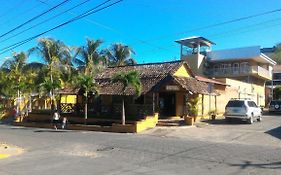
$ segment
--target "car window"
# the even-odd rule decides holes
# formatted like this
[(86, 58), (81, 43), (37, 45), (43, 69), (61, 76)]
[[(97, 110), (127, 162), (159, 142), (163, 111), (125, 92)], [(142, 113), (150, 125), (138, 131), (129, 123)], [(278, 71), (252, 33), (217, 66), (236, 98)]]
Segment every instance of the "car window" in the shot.
[(251, 101), (248, 101), (247, 103), (249, 107), (254, 107)]
[(256, 102), (250, 101), (248, 101), (247, 103), (249, 107), (256, 107), (258, 106), (254, 103)]
[(250, 101), (250, 103), (253, 105), (250, 107), (257, 107), (256, 103), (254, 101)]
[(244, 101), (234, 100), (236, 101), (229, 101), (227, 105), (225, 106), (228, 107), (243, 107), (244, 105)]

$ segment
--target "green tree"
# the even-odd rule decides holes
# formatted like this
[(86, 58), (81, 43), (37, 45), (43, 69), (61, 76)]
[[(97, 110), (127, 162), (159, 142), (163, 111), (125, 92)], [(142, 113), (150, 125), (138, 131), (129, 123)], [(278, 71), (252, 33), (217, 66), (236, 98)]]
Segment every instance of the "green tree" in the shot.
[(124, 106), (125, 93), (126, 89), (131, 86), (132, 87), (133, 87), (136, 92), (136, 95), (139, 96), (140, 96), (142, 87), (139, 75), (140, 74), (136, 71), (130, 71), (128, 72), (122, 72), (115, 74), (113, 78), (112, 79), (112, 83), (121, 83), (123, 86), (123, 90), (122, 88), (123, 93), (122, 98), (122, 125), (125, 125), (125, 104)]
[(117, 66), (132, 65), (136, 64), (136, 61), (131, 57), (134, 52), (131, 48), (120, 43), (114, 43), (116, 44), (112, 44), (111, 46), (106, 52), (107, 57), (108, 57), (110, 67), (111, 66)]
[[(58, 83), (59, 81), (61, 84), (61, 71), (62, 65), (69, 64), (70, 64), (71, 60), (71, 55), (69, 47), (67, 46), (62, 42), (61, 41), (50, 38), (40, 38), (38, 42), (36, 47), (34, 47), (29, 50), (29, 54), (33, 54), (35, 53), (40, 56), (43, 60), (44, 64), (46, 65), (47, 75), (48, 77), (49, 75), (49, 80), (48, 80), (44, 78), (45, 81), (48, 85), (50, 80), (50, 84), (54, 85)], [(55, 98), (54, 89), (50, 90), (52, 100), (51, 101), (52, 103), (56, 101)], [(56, 86), (50, 86), (52, 88)], [(57, 105), (55, 104), (57, 103), (53, 104), (51, 105)]]
[(281, 98), (281, 85), (279, 85), (275, 87), (273, 91), (273, 95), (274, 95), (273, 99), (278, 100), (280, 100)]
[(190, 116), (194, 117), (198, 116), (199, 107), (198, 109), (198, 107), (199, 97), (192, 97), (194, 98), (190, 98), (188, 102), (187, 101), (188, 111)]
[(100, 40), (92, 40), (87, 38), (86, 41), (86, 45), (84, 46), (79, 47), (75, 49), (76, 51), (74, 59), (74, 62), (78, 65), (78, 69), (81, 71), (85, 72), (86, 75), (90, 75), (91, 74), (96, 72), (94, 71), (99, 71), (105, 66), (107, 62), (106, 57), (102, 55), (100, 51), (98, 49), (102, 43), (102, 41)]
[(89, 75), (84, 73), (80, 73), (77, 77), (75, 83), (76, 88), (82, 89), (84, 92), (85, 99), (84, 114), (85, 124), (87, 123), (88, 115), (88, 104), (87, 106), (88, 100), (88, 96), (90, 92), (95, 93), (93, 94), (98, 95), (98, 85), (95, 81), (93, 74), (89, 74)]
[(273, 54), (270, 56), (278, 63), (276, 64), (281, 64), (281, 43), (279, 43), (275, 45)]
[(26, 86), (26, 80), (27, 80), (24, 72), (24, 68), (26, 65), (27, 56), (26, 55), (24, 52), (19, 53), (15, 53), (14, 51), (12, 58), (8, 59), (3, 63), (2, 68), (5, 69), (6, 69), (7, 73), (7, 80), (9, 81), (8, 85), (9, 85), (11, 90), (7, 92), (10, 94), (6, 94), (12, 97), (17, 97), (16, 100), (17, 108), (17, 112), (20, 112), (20, 108), (22, 92), (25, 90)]
[(35, 83), (34, 82), (36, 76), (37, 78), (37, 73), (35, 70), (39, 70), (40, 68), (37, 63), (31, 62), (33, 63), (27, 63), (27, 56), (24, 52), (18, 53), (14, 52), (12, 57), (6, 60), (1, 67), (1, 80), (0, 84), (1, 88), (1, 94), (7, 97), (13, 98), (17, 97), (17, 109), (19, 113), (20, 111), (19, 103), (20, 105), (22, 97), (30, 99), (29, 100), (29, 106), (24, 106), (25, 108), (29, 107), (30, 110), (31, 108), (31, 95), (33, 91), (35, 91), (36, 87), (37, 87)]

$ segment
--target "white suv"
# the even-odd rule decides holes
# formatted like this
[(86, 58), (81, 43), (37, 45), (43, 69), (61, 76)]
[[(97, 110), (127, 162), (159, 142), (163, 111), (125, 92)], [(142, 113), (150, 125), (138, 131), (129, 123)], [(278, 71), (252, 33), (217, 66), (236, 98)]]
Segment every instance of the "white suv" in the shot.
[(262, 119), (262, 110), (258, 107), (254, 101), (246, 99), (231, 99), (228, 103), (225, 108), (225, 118), (228, 122), (229, 121), (234, 118), (239, 119), (240, 119), (243, 121), (247, 121), (247, 123), (251, 124), (255, 121), (253, 120), (261, 121)]

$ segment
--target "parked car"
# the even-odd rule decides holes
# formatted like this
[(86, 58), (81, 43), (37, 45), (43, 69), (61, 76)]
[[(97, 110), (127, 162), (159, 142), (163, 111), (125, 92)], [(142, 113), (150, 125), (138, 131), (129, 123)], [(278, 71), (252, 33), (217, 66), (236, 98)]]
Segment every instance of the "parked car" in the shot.
[(225, 108), (225, 119), (228, 121), (235, 118), (235, 119), (239, 119), (248, 123), (251, 124), (256, 120), (257, 121), (261, 121), (262, 119), (262, 111), (260, 107), (258, 107), (254, 101), (247, 99), (231, 99), (227, 104)]
[(272, 100), (269, 105), (269, 112), (281, 112), (281, 100)]

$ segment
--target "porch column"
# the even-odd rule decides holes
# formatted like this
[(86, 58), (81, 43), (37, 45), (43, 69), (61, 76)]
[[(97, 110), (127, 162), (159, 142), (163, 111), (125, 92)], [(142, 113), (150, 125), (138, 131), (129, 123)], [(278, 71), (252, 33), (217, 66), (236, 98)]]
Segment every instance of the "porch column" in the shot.
[(217, 96), (215, 96), (215, 109), (217, 112)]
[(152, 96), (153, 98), (152, 111), (154, 116), (155, 110), (155, 94), (154, 91), (152, 95), (154, 96)]

